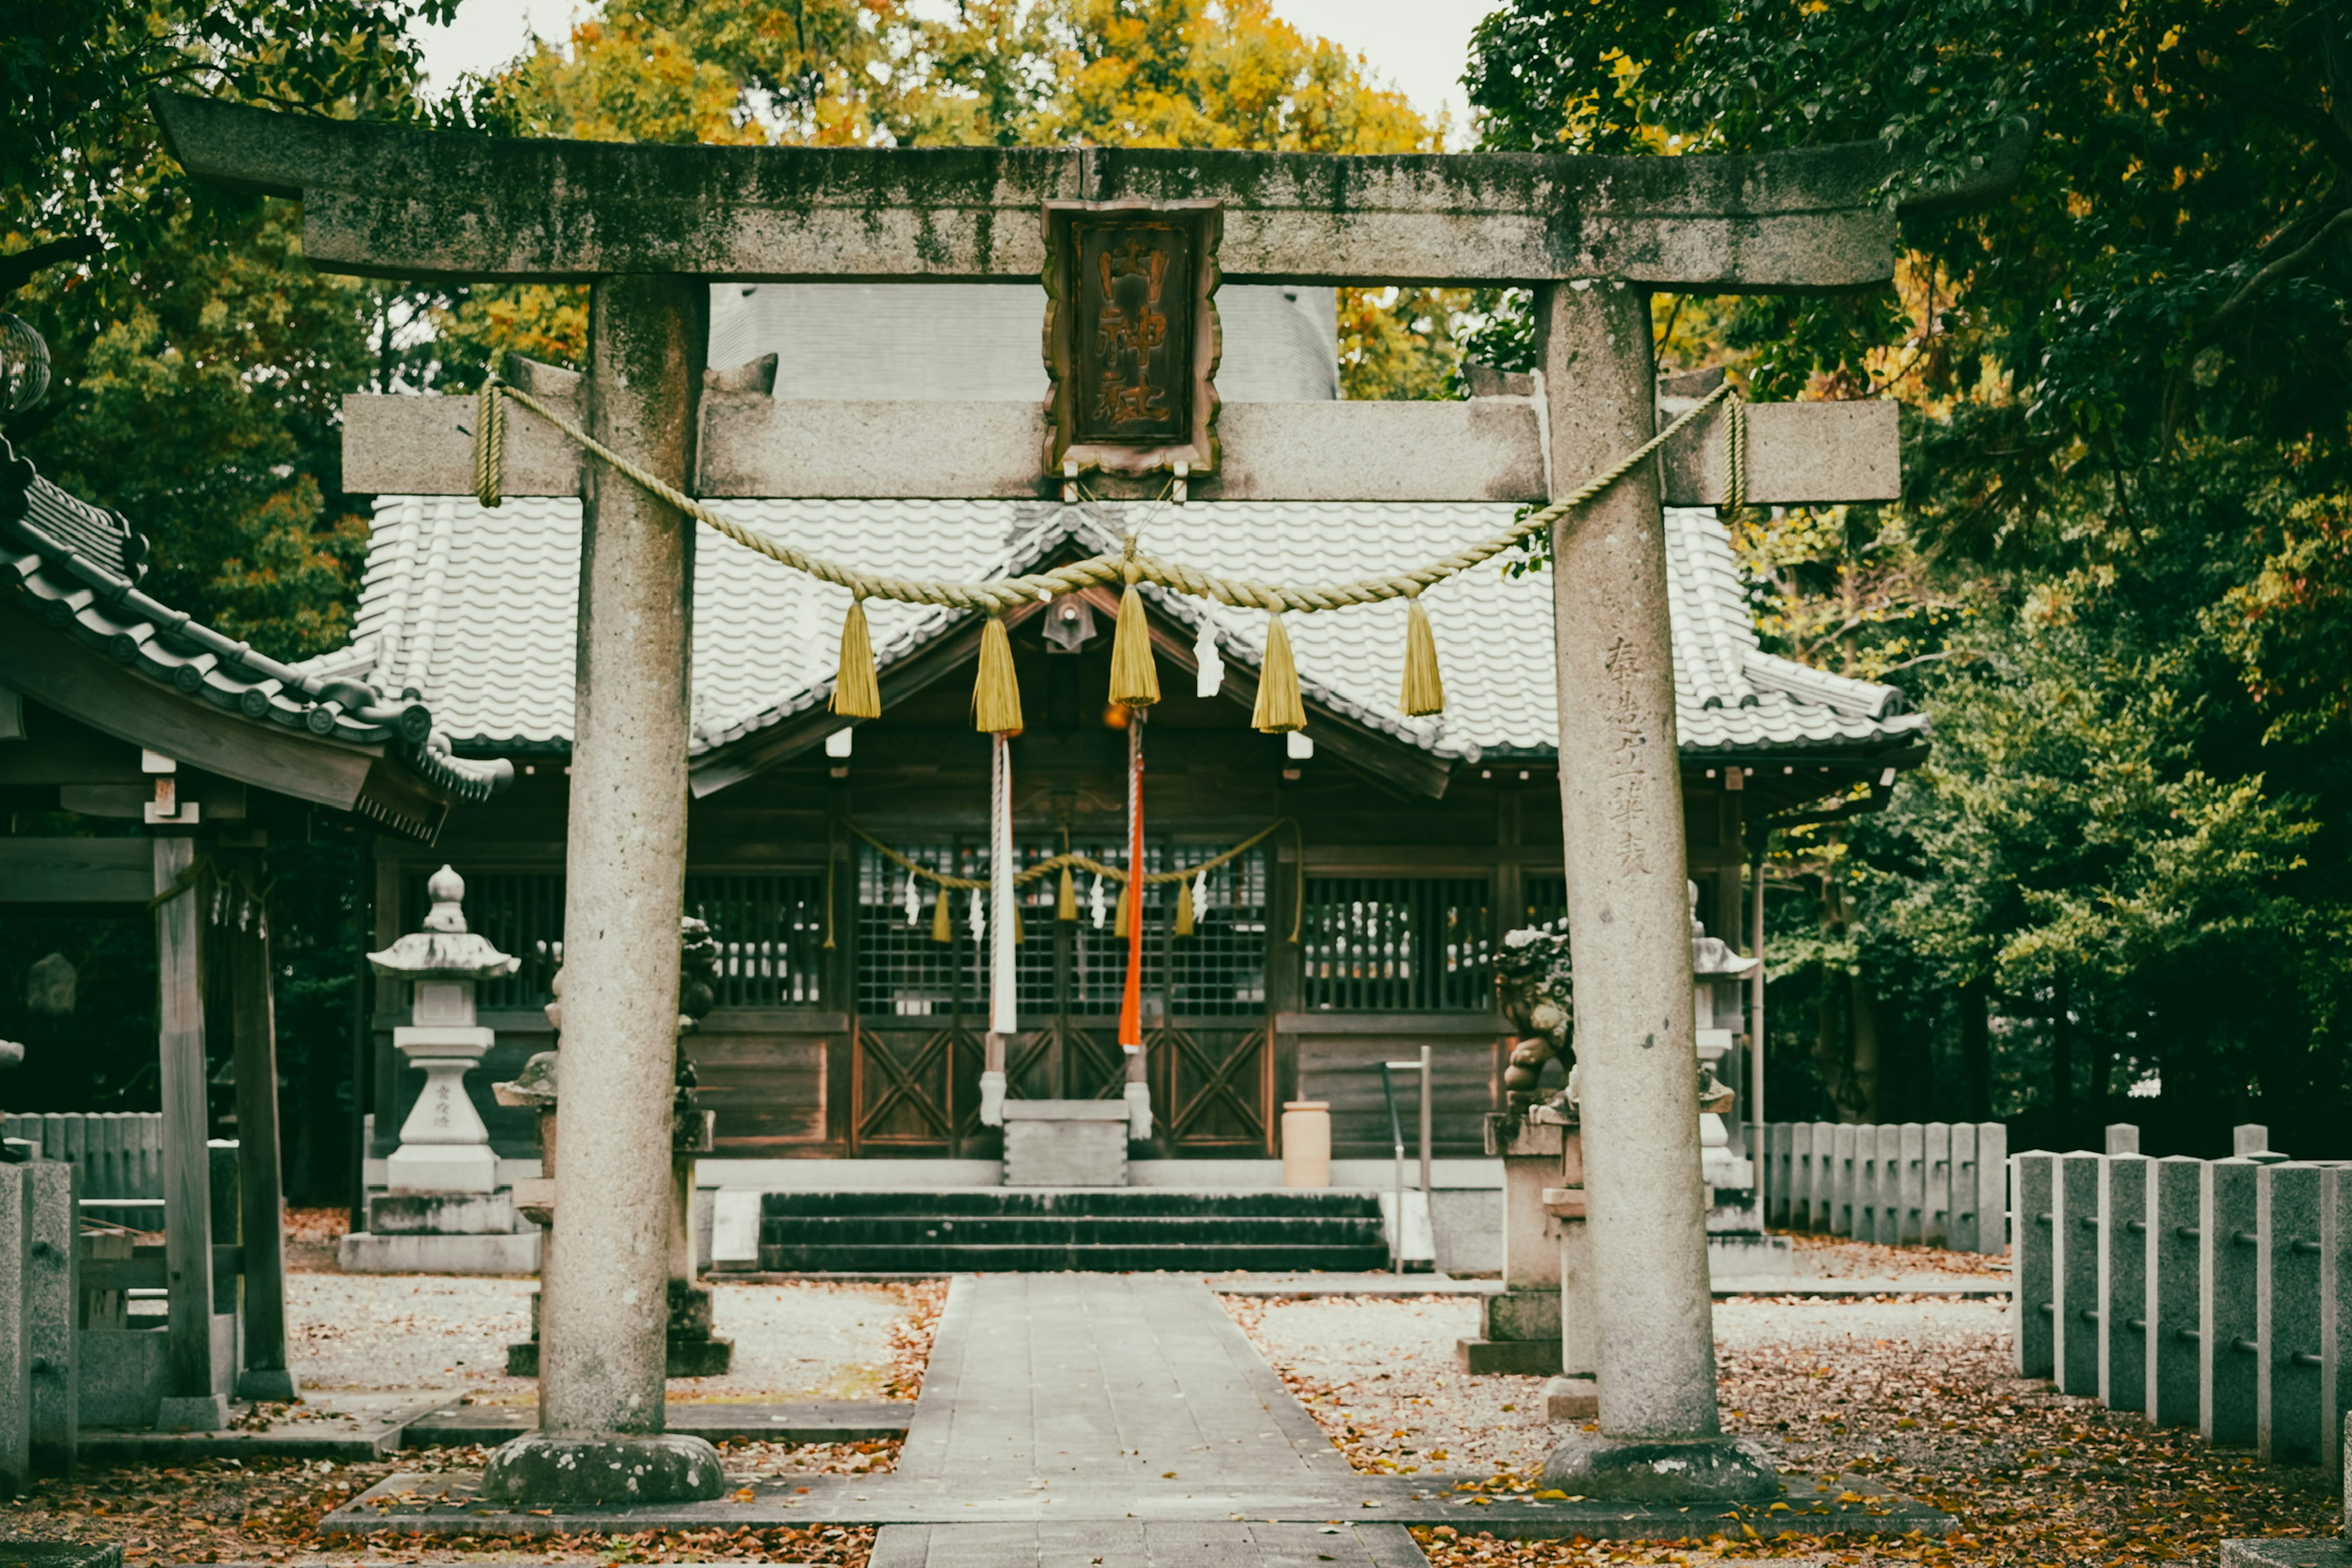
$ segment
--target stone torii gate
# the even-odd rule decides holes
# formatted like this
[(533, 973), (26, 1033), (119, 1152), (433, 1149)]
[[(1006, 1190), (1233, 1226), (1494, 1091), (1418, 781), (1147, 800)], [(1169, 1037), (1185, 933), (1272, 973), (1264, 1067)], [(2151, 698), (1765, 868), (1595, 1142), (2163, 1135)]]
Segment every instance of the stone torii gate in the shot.
[[(1450, 403), (1226, 404), (1216, 468), (1189, 476), (1192, 500), (1539, 501), (1570, 493), (1658, 429), (1650, 293), (1867, 289), (1890, 278), (1897, 240), (1893, 163), (1876, 143), (1748, 157), (1606, 158), (1505, 154), (1352, 157), (1189, 151), (727, 148), (499, 140), (276, 114), (190, 97), (157, 100), (171, 151), (196, 177), (302, 202), (305, 258), (324, 270), (400, 279), (587, 281), (590, 360), (574, 407), (589, 435), (688, 493), (707, 497), (967, 498), (1055, 496), (1044, 413), (1030, 405), (803, 401), (704, 391), (708, 285), (715, 281), (1037, 281), (1047, 260), (1045, 203), (1215, 204), (1223, 228), (1215, 264), (1228, 281), (1522, 286), (1535, 289), (1541, 379), (1533, 398)], [(507, 491), (582, 497), (581, 637), (569, 837), (562, 1148), (556, 1195), (565, 1231), (544, 1282), (541, 1432), (499, 1451), (488, 1489), (536, 1502), (715, 1496), (720, 1471), (707, 1444), (663, 1432), (670, 1083), (688, 792), (691, 521), (530, 417), (508, 432)], [(1720, 1432), (1715, 1385), (1662, 500), (1706, 504), (1725, 496), (1718, 442), (1705, 424), (1557, 527), (1554, 544), (1561, 786), (1598, 1327), (1600, 1433), (1557, 1455), (1550, 1473), (1591, 1495), (1731, 1497), (1770, 1492), (1778, 1479)], [(1886, 499), (1897, 493), (1895, 408), (1873, 404), (1759, 405), (1751, 412), (1748, 500), (1763, 503)], [(345, 480), (357, 489), (471, 492), (470, 399), (349, 399)], [(1088, 478), (1099, 496), (1158, 494), (1156, 475)], [(2005, 182), (1990, 170), (1935, 201), (1983, 200)]]

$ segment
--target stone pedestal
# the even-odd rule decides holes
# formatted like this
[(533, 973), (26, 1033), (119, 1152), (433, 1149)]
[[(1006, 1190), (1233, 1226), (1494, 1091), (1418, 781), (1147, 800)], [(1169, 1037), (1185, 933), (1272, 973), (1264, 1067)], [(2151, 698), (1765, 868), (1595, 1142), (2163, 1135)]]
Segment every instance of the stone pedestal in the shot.
[(1559, 1183), (1567, 1129), (1498, 1111), (1486, 1117), (1486, 1152), (1503, 1160), (1503, 1291), (1483, 1299), (1480, 1337), (1459, 1341), (1456, 1347), (1465, 1372), (1547, 1376), (1561, 1373), (1561, 1281), (1559, 1232), (1545, 1206), (1546, 1192)]
[(1008, 1186), (1077, 1187), (1126, 1185), (1129, 1113), (1126, 1100), (1007, 1100), (1003, 1108), (1005, 1144), (1003, 1184)]
[[(465, 1077), (496, 1042), (493, 1030), (477, 1026), (407, 1026), (394, 1029), (394, 1044), (428, 1079), (399, 1133), (402, 1142), (386, 1163), (388, 1185), (396, 1192), (487, 1194), (497, 1189), (497, 1162), (486, 1129), (465, 1088)], [(419, 993), (433, 988), (420, 983)]]

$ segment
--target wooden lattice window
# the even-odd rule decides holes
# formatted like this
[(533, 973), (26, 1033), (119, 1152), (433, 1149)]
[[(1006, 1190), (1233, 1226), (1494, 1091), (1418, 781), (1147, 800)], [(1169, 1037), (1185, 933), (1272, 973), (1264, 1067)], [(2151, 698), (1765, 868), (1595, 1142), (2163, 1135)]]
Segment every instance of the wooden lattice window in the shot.
[[(1145, 887), (1142, 991), (1148, 1011), (1178, 1017), (1250, 1016), (1265, 1011), (1268, 863), (1263, 850), (1255, 850), (1207, 872), (1190, 938), (1172, 934), (1180, 891), (1172, 881)], [(908, 873), (868, 848), (859, 855), (857, 1005), (866, 1017), (979, 1016), (986, 1011), (986, 944), (973, 941), (971, 893), (950, 891), (950, 943), (933, 940), (938, 889), (925, 879), (909, 879)], [(1077, 920), (1058, 921), (1059, 874), (1043, 876), (1019, 889), (1024, 939), (1016, 951), (1017, 998), (1024, 1022), (1053, 1013), (1103, 1016), (1117, 1015), (1125, 981), (1128, 942), (1116, 931), (1119, 883), (1082, 870), (1074, 873)], [(931, 845), (900, 848), (917, 864), (971, 879), (987, 875), (987, 851), (979, 847)], [(1154, 842), (1146, 845), (1146, 871), (1202, 860), (1216, 848)], [(1125, 865), (1124, 845), (1076, 845), (1081, 852), (1108, 866)], [(1058, 843), (1021, 845), (1022, 865), (1033, 865), (1059, 852)]]
[(1488, 883), (1482, 878), (1308, 878), (1301, 936), (1303, 1005), (1317, 1010), (1381, 1012), (1481, 1011), (1492, 1006), (1492, 925)]
[[(709, 921), (720, 945), (718, 1005), (770, 1007), (816, 1005), (822, 1000), (823, 881), (815, 873), (691, 876), (686, 879), (684, 912)], [(551, 980), (562, 960), (565, 879), (561, 873), (499, 873), (467, 874), (464, 906), (469, 929), (485, 935), (499, 948), (523, 960), (515, 975), (482, 984), (477, 994), (478, 1005), (488, 1008), (537, 1008), (551, 1000)], [(416, 930), (426, 911), (420, 885), (404, 898), (404, 930)]]

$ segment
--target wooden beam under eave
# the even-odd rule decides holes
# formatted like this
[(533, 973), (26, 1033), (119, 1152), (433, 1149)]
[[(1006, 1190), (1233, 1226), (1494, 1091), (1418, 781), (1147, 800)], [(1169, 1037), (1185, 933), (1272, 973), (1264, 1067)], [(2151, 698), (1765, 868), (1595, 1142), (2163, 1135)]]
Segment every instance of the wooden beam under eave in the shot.
[(0, 837), (0, 905), (99, 904), (142, 909), (153, 893), (153, 862), (148, 838), (50, 837)]
[[(1052, 499), (1059, 489), (1043, 471), (1046, 433), (1041, 407), (1024, 401), (773, 399), (761, 395), (712, 394), (703, 399), (696, 492), (709, 499)], [(1547, 491), (1541, 430), (1530, 400), (1501, 397), (1455, 401), (1227, 403), (1221, 413), (1222, 471), (1191, 480), (1193, 500), (1511, 503), (1542, 500)], [(1900, 496), (1899, 410), (1891, 401), (1755, 404), (1748, 408), (1748, 502), (1760, 505), (1895, 500)], [(344, 400), (344, 481), (357, 494), (472, 494), (474, 484), (471, 398), (354, 394)], [(578, 495), (582, 478), (577, 448), (543, 421), (517, 405), (507, 419), (505, 495)], [(1666, 505), (1714, 506), (1727, 496), (1721, 407), (1714, 408), (1660, 452)], [(1089, 491), (1110, 498), (1128, 487), (1156, 497), (1165, 479), (1133, 485), (1089, 475)], [(561, 413), (576, 417), (575, 402), (550, 402)]]
[(0, 605), (0, 664), (11, 686), (93, 730), (229, 779), (311, 803), (348, 810), (358, 799), (383, 750), (326, 739), (218, 708), (203, 698), (191, 698), (118, 664), (78, 640)]

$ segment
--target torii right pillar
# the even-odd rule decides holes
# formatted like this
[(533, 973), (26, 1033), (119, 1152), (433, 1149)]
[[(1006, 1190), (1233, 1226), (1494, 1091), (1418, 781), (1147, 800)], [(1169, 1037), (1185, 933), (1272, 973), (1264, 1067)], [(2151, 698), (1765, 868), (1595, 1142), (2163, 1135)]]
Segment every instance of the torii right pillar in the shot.
[[(1696, 1086), (1697, 1071), (1664, 514), (1656, 464), (1645, 464), (1556, 526), (1553, 552), (1560, 773), (1568, 912), (1576, 983), (1576, 1036), (1598, 1357), (1599, 1433), (1573, 1431), (1547, 1463), (1546, 1484), (1587, 1496), (1679, 1500), (1769, 1499), (1780, 1490), (1776, 1467), (1759, 1447), (1724, 1436), (1718, 1417)], [(1648, 291), (1613, 279), (1573, 279), (1537, 290), (1538, 343), (1551, 438), (1550, 494), (1566, 495), (1655, 433), (1655, 385)]]

